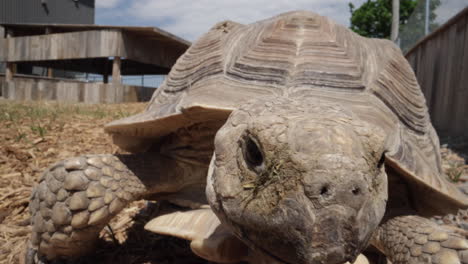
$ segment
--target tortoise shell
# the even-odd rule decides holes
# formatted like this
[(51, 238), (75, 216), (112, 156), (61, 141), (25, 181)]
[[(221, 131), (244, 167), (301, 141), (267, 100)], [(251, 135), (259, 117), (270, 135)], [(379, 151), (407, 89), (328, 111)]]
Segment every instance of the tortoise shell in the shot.
[(300, 11), (282, 14), (272, 18), (248, 25), (226, 21), (217, 24), (190, 47), (177, 61), (164, 83), (154, 94), (145, 111), (140, 114), (112, 122), (104, 129), (115, 136), (117, 145), (129, 150), (137, 150), (150, 139), (158, 139), (181, 128), (214, 120), (225, 120), (234, 109), (251, 99), (269, 96), (296, 98), (312, 97), (335, 101), (348, 107), (361, 118), (388, 132), (386, 164), (399, 172), (419, 195), (417, 199), (426, 200), (424, 211), (451, 212), (456, 209), (468, 207), (468, 198), (449, 182), (443, 174), (437, 134), (431, 124), (425, 100), (412, 69), (397, 46), (388, 40), (364, 38), (326, 18), (310, 12)]

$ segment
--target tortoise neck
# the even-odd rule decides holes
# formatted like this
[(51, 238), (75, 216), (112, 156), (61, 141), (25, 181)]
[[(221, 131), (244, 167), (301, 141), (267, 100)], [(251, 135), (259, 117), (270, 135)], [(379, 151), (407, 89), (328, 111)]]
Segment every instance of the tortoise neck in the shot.
[(147, 191), (141, 194), (142, 198), (160, 193), (174, 193), (179, 191), (190, 185), (202, 184), (206, 183), (206, 178), (208, 167), (184, 161), (170, 157), (160, 153), (152, 152), (146, 152), (148, 153), (143, 153), (124, 155), (118, 155), (118, 157), (141, 182), (145, 186)]

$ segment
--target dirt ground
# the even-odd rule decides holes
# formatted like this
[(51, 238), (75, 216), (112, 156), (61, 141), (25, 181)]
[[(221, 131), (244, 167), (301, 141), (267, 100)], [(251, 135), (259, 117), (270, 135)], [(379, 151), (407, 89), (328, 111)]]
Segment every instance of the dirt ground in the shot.
[[(0, 264), (19, 263), (30, 231), (28, 205), (31, 190), (40, 177), (43, 170), (58, 160), (83, 154), (120, 153), (117, 147), (112, 144), (110, 137), (103, 132), (102, 126), (110, 121), (142, 111), (146, 105), (142, 103), (105, 105), (63, 104), (48, 102), (33, 102), (17, 103), (0, 99)], [(103, 229), (97, 250), (93, 256), (80, 259), (79, 263), (207, 263), (191, 253), (188, 242), (183, 240), (152, 234), (143, 230), (144, 225), (158, 210), (158, 205), (141, 202), (134, 203), (111, 221), (110, 228)], [(466, 162), (468, 158), (468, 143), (463, 141), (445, 140), (442, 150), (445, 171), (452, 180), (466, 185), (468, 181), (468, 167)]]

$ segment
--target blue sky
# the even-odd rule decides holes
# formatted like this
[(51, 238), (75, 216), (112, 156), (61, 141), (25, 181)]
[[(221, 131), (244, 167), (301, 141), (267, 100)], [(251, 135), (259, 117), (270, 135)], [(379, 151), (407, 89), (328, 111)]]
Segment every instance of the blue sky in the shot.
[[(348, 5), (349, 1), (343, 0), (96, 0), (96, 24), (113, 25), (156, 26), (190, 41), (195, 40), (217, 22), (228, 19), (241, 23), (249, 23), (273, 16), (277, 14), (293, 10), (309, 10), (329, 17), (341, 24), (348, 26), (350, 14)], [(352, 0), (356, 7), (367, 0)]]

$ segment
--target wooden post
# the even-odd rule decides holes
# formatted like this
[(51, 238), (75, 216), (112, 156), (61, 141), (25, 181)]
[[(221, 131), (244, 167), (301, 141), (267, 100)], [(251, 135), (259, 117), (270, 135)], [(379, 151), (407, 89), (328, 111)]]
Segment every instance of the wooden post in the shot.
[(47, 70), (47, 77), (52, 78), (53, 76), (53, 69), (49, 67)]
[(115, 84), (121, 84), (121, 58), (117, 56), (115, 56), (113, 61), (112, 76), (112, 83)]
[[(7, 60), (6, 65), (5, 80), (8, 82), (12, 81), (13, 79), (14, 74), (16, 70), (16, 64), (12, 62), (8, 62)], [(13, 37), (13, 33), (11, 29), (7, 29), (6, 32), (6, 38), (10, 38)]]
[(393, 0), (392, 3), (392, 18), (391, 37), (391, 41), (395, 42), (396, 43), (398, 38), (399, 24), (399, 19), (400, 5), (399, 0)]
[(9, 82), (13, 80), (14, 70), (14, 63), (8, 62), (6, 64), (6, 69), (5, 78), (7, 82)]
[(108, 83), (108, 79), (109, 73), (108, 71), (109, 59), (106, 59), (104, 63), (103, 79), (104, 84), (105, 83)]

